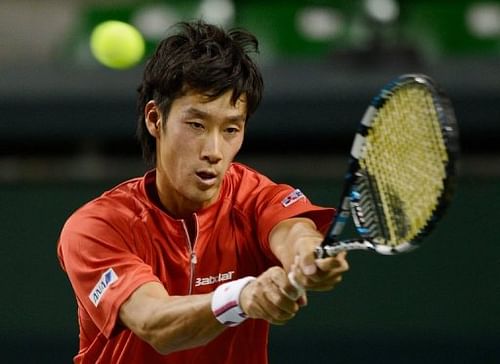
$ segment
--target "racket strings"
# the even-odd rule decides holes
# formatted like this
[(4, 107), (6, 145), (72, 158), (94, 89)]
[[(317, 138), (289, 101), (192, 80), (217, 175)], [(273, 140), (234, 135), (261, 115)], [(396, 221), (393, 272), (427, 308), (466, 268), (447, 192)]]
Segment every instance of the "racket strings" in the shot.
[(366, 171), (366, 181), (361, 183), (363, 190), (370, 190), (369, 196), (360, 200), (361, 209), (366, 209), (366, 215), (372, 212), (375, 217), (367, 221), (368, 228), (384, 240), (380, 243), (394, 246), (412, 240), (424, 229), (437, 205), (438, 198), (442, 192), (446, 175), (447, 154), (439, 120), (432, 96), (423, 86), (410, 84), (396, 90), (380, 109), (366, 138), (366, 144), (360, 160), (360, 167)]

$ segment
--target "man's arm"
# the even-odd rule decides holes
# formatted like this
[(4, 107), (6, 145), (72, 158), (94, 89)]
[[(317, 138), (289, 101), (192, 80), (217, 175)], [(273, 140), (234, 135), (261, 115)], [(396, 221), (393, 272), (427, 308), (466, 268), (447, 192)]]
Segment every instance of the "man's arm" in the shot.
[[(305, 218), (295, 218), (281, 221), (270, 233), (270, 245), (273, 252), (285, 267), (271, 267), (242, 289), (240, 296), (240, 306), (248, 317), (265, 320), (273, 324), (283, 324), (295, 316), (300, 307), (293, 298), (298, 294), (296, 288), (288, 281), (287, 272), (293, 270), (299, 283), (307, 289), (316, 290), (325, 290), (333, 288), (341, 279), (341, 274), (348, 269), (344, 254), (319, 260), (314, 259), (314, 249), (322, 240), (322, 234), (317, 230), (313, 221)], [(122, 323), (159, 352), (165, 354), (206, 344), (222, 332), (225, 327), (214, 316), (211, 307), (213, 293), (208, 294), (184, 296), (169, 296), (162, 284), (150, 282), (139, 287), (120, 308), (119, 317)]]
[[(130, 329), (139, 337), (150, 344), (154, 349), (163, 354), (186, 349), (203, 345), (212, 340), (224, 330), (225, 326), (216, 319), (211, 308), (213, 293), (187, 296), (170, 296), (162, 285), (156, 282), (145, 284), (138, 288), (120, 308), (119, 315), (121, 323)], [(286, 274), (280, 267), (273, 267), (263, 273), (242, 289), (240, 296), (240, 306), (248, 317), (266, 320), (274, 324), (283, 324), (294, 317), (299, 308), (298, 304), (288, 297), (296, 294), (296, 289), (289, 284)], [(286, 286), (286, 291), (282, 289)]]
[(330, 257), (322, 259), (315, 259), (314, 250), (323, 240), (323, 235), (318, 231), (314, 222), (307, 218), (292, 218), (283, 221), (277, 224), (270, 233), (269, 240), (271, 249), (276, 256), (281, 262), (286, 271), (293, 271), (296, 281), (303, 287), (308, 290), (314, 290), (321, 291), (333, 289), (342, 279), (342, 274), (348, 270), (348, 265), (345, 252), (340, 253), (335, 257)]
[(149, 343), (154, 349), (163, 354), (186, 349), (206, 344), (224, 330), (224, 326), (217, 321), (211, 310), (211, 302), (212, 294), (181, 296), (169, 296), (162, 284), (155, 282), (150, 282), (139, 287), (122, 305), (119, 312), (119, 317), (121, 322), (143, 340)]

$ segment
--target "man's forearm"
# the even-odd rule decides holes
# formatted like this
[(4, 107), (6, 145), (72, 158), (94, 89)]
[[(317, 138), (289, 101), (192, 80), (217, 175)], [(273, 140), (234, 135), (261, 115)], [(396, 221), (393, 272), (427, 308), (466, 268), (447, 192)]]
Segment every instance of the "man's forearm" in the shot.
[(280, 261), (287, 272), (293, 263), (297, 252), (298, 245), (305, 239), (313, 239), (319, 243), (322, 241), (322, 234), (317, 230), (314, 222), (307, 218), (292, 218), (280, 222), (271, 232), (269, 236), (269, 242), (271, 250)]
[(141, 293), (141, 286), (133, 295), (141, 295), (139, 300), (135, 297), (123, 304), (120, 313), (120, 320), (138, 336), (149, 344), (160, 353), (165, 354), (206, 344), (218, 335), (224, 330), (224, 326), (216, 320), (211, 309), (211, 294), (184, 296), (168, 296), (158, 297)]

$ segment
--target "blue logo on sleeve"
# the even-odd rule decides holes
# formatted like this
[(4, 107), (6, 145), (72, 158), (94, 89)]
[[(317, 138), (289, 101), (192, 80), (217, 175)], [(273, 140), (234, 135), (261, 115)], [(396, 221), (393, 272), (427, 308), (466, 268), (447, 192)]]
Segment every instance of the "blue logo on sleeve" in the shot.
[(118, 277), (112, 268), (109, 268), (101, 277), (91, 292), (88, 297), (97, 308), (100, 301), (109, 287), (118, 280)]

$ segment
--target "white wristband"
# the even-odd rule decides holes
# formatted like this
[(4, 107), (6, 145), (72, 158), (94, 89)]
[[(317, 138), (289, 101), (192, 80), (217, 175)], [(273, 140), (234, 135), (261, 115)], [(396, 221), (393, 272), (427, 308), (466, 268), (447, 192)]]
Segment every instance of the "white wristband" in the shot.
[(243, 278), (223, 284), (216, 288), (212, 297), (211, 308), (217, 320), (226, 326), (236, 326), (243, 322), (247, 317), (239, 305), (240, 294), (244, 287), (257, 278), (250, 276), (248, 276)]

